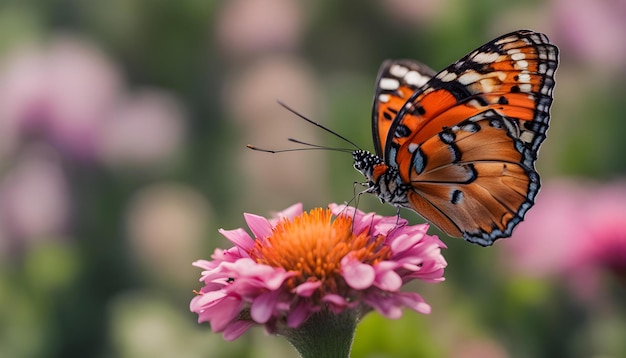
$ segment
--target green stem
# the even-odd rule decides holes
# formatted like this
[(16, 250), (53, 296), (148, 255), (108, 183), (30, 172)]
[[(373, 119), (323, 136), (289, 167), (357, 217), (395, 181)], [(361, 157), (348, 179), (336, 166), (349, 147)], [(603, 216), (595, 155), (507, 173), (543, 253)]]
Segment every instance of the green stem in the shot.
[(286, 338), (290, 343), (300, 354), (302, 358), (349, 358), (357, 322), (357, 313), (351, 310), (347, 310), (339, 314), (336, 314), (325, 310), (311, 316), (308, 320), (299, 327), (295, 329), (281, 329), (278, 333)]

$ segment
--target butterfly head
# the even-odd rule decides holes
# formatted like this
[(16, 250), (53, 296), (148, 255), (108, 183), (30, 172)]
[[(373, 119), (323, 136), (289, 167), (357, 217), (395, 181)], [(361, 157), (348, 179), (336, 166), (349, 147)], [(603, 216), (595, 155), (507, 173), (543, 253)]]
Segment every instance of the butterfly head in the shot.
[(358, 149), (353, 152), (354, 166), (355, 169), (360, 172), (370, 181), (375, 182), (376, 176), (374, 175), (375, 171), (375, 167), (382, 165), (385, 166), (383, 160), (379, 157), (367, 151)]
[(403, 183), (401, 178), (397, 169), (386, 164), (383, 159), (369, 152), (362, 150), (357, 150), (353, 152), (354, 164), (355, 169), (362, 173), (366, 177), (368, 189), (365, 191), (374, 194), (384, 203), (388, 203), (397, 207), (408, 207), (407, 194), (407, 185)]

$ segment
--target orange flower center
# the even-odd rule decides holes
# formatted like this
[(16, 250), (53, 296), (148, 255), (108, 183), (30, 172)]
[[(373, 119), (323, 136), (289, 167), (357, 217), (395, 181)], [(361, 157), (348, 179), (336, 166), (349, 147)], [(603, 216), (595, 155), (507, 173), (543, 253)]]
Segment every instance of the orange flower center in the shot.
[(374, 264), (389, 257), (390, 253), (388, 246), (384, 245), (384, 236), (371, 237), (365, 232), (359, 235), (352, 234), (352, 218), (345, 216), (340, 216), (333, 219), (330, 210), (318, 208), (294, 218), (293, 221), (283, 220), (273, 229), (272, 235), (264, 239), (256, 240), (254, 248), (250, 251), (250, 256), (258, 263), (283, 268), (288, 271), (295, 271), (299, 273), (289, 284), (294, 285), (307, 281), (321, 280), (326, 290), (334, 290), (341, 284), (340, 263), (343, 257), (350, 255), (363, 263)]

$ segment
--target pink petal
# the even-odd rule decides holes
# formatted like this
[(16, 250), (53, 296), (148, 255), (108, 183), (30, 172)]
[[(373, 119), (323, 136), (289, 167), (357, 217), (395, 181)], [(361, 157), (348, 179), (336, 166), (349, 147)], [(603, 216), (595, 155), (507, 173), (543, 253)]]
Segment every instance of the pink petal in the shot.
[(322, 285), (322, 281), (308, 281), (304, 283), (297, 286), (294, 291), (297, 295), (304, 297), (309, 297)]
[(263, 278), (265, 282), (265, 287), (271, 290), (277, 290), (284, 282), (286, 279), (299, 274), (296, 272), (286, 272), (282, 268), (274, 269), (274, 273), (267, 275)]
[(373, 221), (375, 217), (375, 213), (371, 213), (364, 215), (359, 215), (353, 216), (354, 220), (353, 225), (353, 229), (354, 233), (359, 234), (364, 232), (368, 232), (374, 226)]
[(347, 284), (351, 287), (357, 290), (361, 290), (370, 287), (374, 281), (375, 277), (375, 271), (373, 267), (369, 265), (361, 263), (360, 261), (346, 257), (344, 257), (341, 262), (341, 272)]
[(272, 226), (270, 222), (265, 218), (261, 216), (256, 215), (247, 213), (244, 213), (244, 218), (248, 226), (254, 235), (258, 239), (263, 239), (270, 236), (272, 233)]
[(367, 297), (366, 302), (378, 312), (382, 315), (390, 319), (397, 319), (402, 316), (402, 312), (401, 308), (393, 301), (393, 297)]
[(285, 219), (290, 221), (292, 220), (303, 213), (303, 207), (302, 203), (297, 203), (280, 212), (275, 215), (275, 218), (269, 220), (273, 224), (271, 225), (275, 225), (281, 220), (285, 220)]
[(204, 321), (209, 320), (212, 328), (214, 332), (221, 332), (233, 319), (239, 315), (242, 307), (242, 301), (233, 297), (227, 297), (218, 304), (204, 311), (202, 316), (206, 315), (203, 320)]
[[(421, 235), (416, 233), (409, 233), (402, 232), (398, 235), (388, 242), (393, 253), (400, 253), (405, 251), (416, 245), (419, 241), (423, 239), (423, 232)], [(424, 233), (426, 232), (424, 229)]]
[(254, 241), (246, 231), (240, 228), (233, 230), (228, 230), (220, 229), (218, 230), (221, 234), (238, 247), (243, 249), (247, 251), (254, 247)]
[(250, 312), (252, 319), (256, 322), (261, 324), (266, 323), (270, 319), (274, 312), (274, 308), (277, 302), (278, 293), (275, 291), (271, 291), (262, 294), (255, 298), (254, 302), (252, 303)]
[(212, 269), (214, 266), (211, 261), (205, 260), (197, 260), (192, 263), (192, 265), (200, 268), (207, 269)]
[(300, 300), (295, 306), (291, 308), (291, 310), (288, 315), (287, 320), (287, 326), (292, 328), (296, 328), (298, 327), (311, 316), (312, 313), (316, 311), (309, 302), (304, 301)]
[(387, 291), (394, 292), (398, 291), (401, 287), (403, 283), (402, 279), (395, 271), (387, 270), (389, 271), (384, 271), (377, 273), (375, 286), (383, 290)]
[(345, 214), (349, 216), (353, 216), (354, 211), (354, 207), (349, 207), (345, 204), (339, 205), (335, 203), (332, 203), (328, 205), (328, 206), (334, 216), (339, 216), (337, 215)]
[[(349, 302), (343, 297), (339, 295), (335, 294), (326, 294), (320, 301), (327, 303), (329, 309), (333, 312), (337, 313), (341, 313), (345, 309), (351, 306)], [(357, 301), (353, 301), (353, 305), (360, 303)]]
[(335, 294), (327, 294), (323, 297), (321, 298), (322, 302), (333, 303), (331, 304), (342, 306), (346, 306), (348, 302), (345, 298), (339, 295)]
[(238, 338), (242, 335), (250, 328), (254, 325), (254, 322), (248, 321), (239, 320), (232, 323), (227, 327), (225, 329), (223, 333), (223, 338), (228, 341), (234, 340)]
[(214, 291), (199, 295), (195, 296), (190, 303), (190, 310), (193, 312), (198, 312), (201, 310), (205, 309), (215, 302), (221, 302), (226, 296), (226, 292), (222, 290)]
[(424, 314), (431, 314), (431, 306), (427, 304), (419, 294), (412, 292), (402, 292), (397, 297), (398, 301), (408, 308), (412, 309), (417, 312)]

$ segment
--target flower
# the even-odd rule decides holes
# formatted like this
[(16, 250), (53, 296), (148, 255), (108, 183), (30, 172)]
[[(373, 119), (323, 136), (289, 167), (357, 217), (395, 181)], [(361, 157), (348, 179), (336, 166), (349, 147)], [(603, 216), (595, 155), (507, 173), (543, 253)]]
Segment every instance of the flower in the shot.
[(612, 73), (616, 71), (622, 71), (624, 62), (626, 58), (626, 43), (616, 39), (614, 34), (623, 33), (626, 29), (623, 19), (626, 14), (626, 2), (620, 1), (553, 0), (549, 11), (554, 27), (552, 33), (554, 34), (553, 39), (571, 59), (581, 60), (591, 65), (601, 71)]
[(203, 269), (201, 280), (205, 285), (191, 301), (190, 310), (198, 314), (198, 322), (210, 322), (213, 332), (223, 332), (223, 337), (228, 340), (236, 339), (254, 325), (263, 325), (269, 333), (279, 333), (299, 327), (317, 313), (328, 313), (340, 316), (350, 312), (356, 320), (373, 309), (388, 318), (400, 318), (405, 307), (427, 315), (432, 309), (417, 293), (400, 291), (403, 284), (416, 279), (428, 282), (443, 282), (443, 271), (447, 264), (440, 251), (446, 246), (435, 236), (426, 235), (428, 224), (409, 226), (405, 220), (395, 217), (385, 217), (371, 213), (365, 213), (348, 206), (331, 204), (328, 209), (317, 208), (303, 214), (302, 204), (295, 204), (271, 219), (251, 214), (243, 214), (254, 238), (242, 229), (219, 231), (236, 246), (226, 250), (216, 249), (211, 260), (198, 260), (192, 264)]
[(48, 146), (32, 146), (26, 148), (14, 164), (0, 180), (0, 222), (14, 242), (15, 249), (21, 250), (32, 247), (43, 241), (57, 239), (63, 237), (70, 223), (72, 204), (69, 184), (60, 159), (56, 152)]
[(49, 143), (65, 157), (83, 161), (103, 162), (114, 168), (138, 168), (143, 170), (163, 167), (176, 159), (184, 140), (186, 129), (186, 115), (183, 104), (173, 95), (155, 88), (132, 91), (125, 87), (124, 79), (116, 63), (95, 45), (81, 39), (67, 36), (55, 36), (46, 44), (38, 44), (17, 48), (0, 58), (0, 161), (11, 158), (23, 144), (35, 141)]
[(219, 10), (215, 28), (218, 42), (226, 54), (233, 56), (244, 56), (285, 49), (294, 48), (300, 42), (306, 20), (303, 7), (300, 3), (288, 0), (258, 0), (254, 1), (240, 0), (232, 0), (224, 3)]
[(154, 88), (150, 88), (137, 91), (120, 100), (117, 106), (112, 108), (110, 116), (105, 119), (101, 129), (98, 149), (102, 160), (112, 167), (128, 169), (146, 169), (155, 168), (173, 161), (182, 147), (186, 130), (185, 126), (186, 116), (182, 103), (173, 95), (165, 91)]
[(541, 198), (514, 235), (515, 240), (510, 240), (502, 247), (507, 250), (505, 260), (513, 265), (518, 271), (535, 276), (557, 276), (566, 278), (580, 297), (585, 298), (598, 291), (598, 273), (602, 271), (610, 272), (626, 282), (626, 204), (626, 183), (618, 183), (601, 185), (591, 182), (568, 180), (547, 182), (542, 191)]
[(0, 121), (18, 128), (21, 136), (44, 137), (65, 153), (77, 158), (88, 159), (98, 154), (95, 145), (104, 119), (115, 104), (123, 86), (122, 77), (115, 63), (94, 44), (72, 37), (55, 37), (46, 45), (34, 45), (16, 49), (3, 59), (3, 65), (0, 69)]

